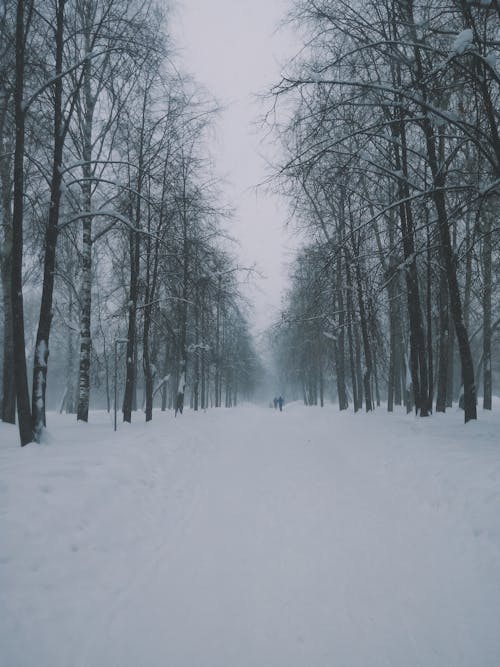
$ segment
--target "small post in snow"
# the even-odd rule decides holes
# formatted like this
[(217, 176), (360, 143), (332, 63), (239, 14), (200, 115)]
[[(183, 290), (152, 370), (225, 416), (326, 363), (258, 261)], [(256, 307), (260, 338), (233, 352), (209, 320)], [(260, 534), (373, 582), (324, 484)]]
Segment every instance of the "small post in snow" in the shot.
[(118, 361), (117, 356), (118, 344), (124, 344), (128, 343), (128, 338), (116, 338), (114, 341), (114, 431), (118, 430), (117, 429), (117, 365)]

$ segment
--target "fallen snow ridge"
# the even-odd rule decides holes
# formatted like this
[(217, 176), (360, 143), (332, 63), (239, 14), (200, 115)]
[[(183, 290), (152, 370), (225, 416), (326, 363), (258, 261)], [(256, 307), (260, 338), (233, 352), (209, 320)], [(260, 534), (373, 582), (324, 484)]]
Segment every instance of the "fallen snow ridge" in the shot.
[(291, 404), (283, 412), (255, 407), (184, 414), (180, 419), (158, 412), (150, 426), (138, 421), (114, 434), (107, 414), (93, 412), (90, 425), (74, 424), (72, 417), (50, 415), (51, 436), (47, 445), (18, 448), (16, 429), (0, 423), (0, 664), (5, 667), (492, 667), (500, 666), (500, 418), (497, 410), (464, 427), (459, 411), (422, 420), (404, 415), (338, 413), (335, 408), (315, 409)]

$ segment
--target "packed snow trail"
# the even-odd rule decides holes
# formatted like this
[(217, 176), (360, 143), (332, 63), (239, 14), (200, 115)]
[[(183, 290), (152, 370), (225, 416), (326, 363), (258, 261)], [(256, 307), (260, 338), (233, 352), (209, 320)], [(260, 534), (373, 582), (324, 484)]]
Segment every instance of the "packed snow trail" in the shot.
[(500, 452), (496, 441), (500, 420), (495, 413), (465, 427), (456, 412), (422, 421), (406, 415), (355, 415), (292, 405), (280, 411), (254, 407), (184, 414), (181, 419), (156, 412), (152, 424), (122, 425), (114, 435), (106, 415), (95, 413), (90, 425), (75, 425), (70, 417), (51, 415), (52, 435), (47, 445), (18, 448), (15, 429), (0, 424), (0, 478), (0, 664), (4, 667), (249, 667), (497, 667), (500, 663)]

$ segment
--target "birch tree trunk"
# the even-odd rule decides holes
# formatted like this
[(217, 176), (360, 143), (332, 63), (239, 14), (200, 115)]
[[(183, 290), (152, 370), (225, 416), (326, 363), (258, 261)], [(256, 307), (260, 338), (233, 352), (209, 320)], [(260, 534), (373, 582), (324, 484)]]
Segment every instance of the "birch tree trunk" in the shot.
[(64, 140), (64, 121), (62, 105), (62, 97), (63, 85), (62, 81), (64, 37), (64, 20), (65, 0), (59, 0), (57, 7), (55, 38), (56, 49), (55, 66), (54, 98), (54, 138), (49, 210), (44, 243), (44, 266), (42, 294), (38, 327), (36, 339), (33, 373), (32, 404), (33, 431), (36, 442), (40, 441), (43, 429), (46, 424), (46, 383), (49, 352), (49, 341), (52, 319), (52, 309), (54, 282), (56, 263), (56, 252), (61, 194), (62, 172), (62, 163)]
[[(151, 212), (149, 204), (148, 206), (148, 215), (147, 219), (148, 233), (146, 240), (146, 262), (145, 297), (143, 320), (143, 366), (145, 381), (145, 417), (146, 421), (151, 421), (153, 414), (153, 395), (156, 372), (156, 368), (151, 361), (151, 346), (150, 342), (153, 311), (153, 302), (155, 298), (158, 278), (159, 262), (159, 237), (163, 220), (161, 216), (156, 232), (156, 238), (153, 245), (151, 234), (152, 229), (151, 222)], [(153, 345), (153, 351), (156, 346)]]
[[(91, 325), (92, 289), (92, 218), (88, 216), (82, 219), (82, 277), (81, 292), (80, 333), (79, 386), (77, 420), (87, 422), (89, 409), (90, 389)], [(91, 163), (92, 157), (92, 133), (95, 104), (95, 99), (92, 94), (91, 84), (92, 76), (92, 60), (87, 60), (84, 66), (83, 81), (83, 92), (84, 106), (81, 120), (83, 124), (82, 177), (82, 205), (84, 211), (91, 211), (92, 205), (92, 180), (93, 168)], [(85, 51), (89, 52), (91, 47), (90, 40), (90, 27), (85, 25)], [(91, 17), (84, 16), (85, 24)]]

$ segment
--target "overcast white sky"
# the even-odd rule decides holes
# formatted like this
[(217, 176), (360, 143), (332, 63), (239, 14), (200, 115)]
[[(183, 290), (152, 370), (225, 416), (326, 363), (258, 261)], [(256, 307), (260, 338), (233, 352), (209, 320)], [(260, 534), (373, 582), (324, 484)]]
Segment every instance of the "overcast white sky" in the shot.
[(255, 94), (263, 92), (279, 79), (280, 64), (293, 54), (295, 49), (289, 34), (275, 31), (290, 5), (289, 0), (177, 0), (170, 27), (180, 55), (181, 67), (194, 75), (195, 79), (207, 88), (225, 108), (217, 121), (217, 139), (213, 149), (219, 173), (226, 177), (225, 196), (236, 211), (230, 230), (240, 243), (239, 256), (245, 266), (255, 262), (266, 278), (256, 281), (257, 287), (248, 293), (255, 305), (254, 327), (258, 330), (272, 323), (280, 304), (280, 297), (286, 282), (286, 265), (294, 242), (284, 226), (287, 214), (287, 202), (254, 188), (266, 178), (266, 167), (261, 155), (270, 152), (262, 141), (263, 135), (255, 126), (255, 121), (264, 108), (255, 98)]

